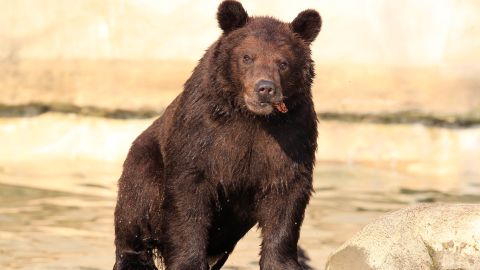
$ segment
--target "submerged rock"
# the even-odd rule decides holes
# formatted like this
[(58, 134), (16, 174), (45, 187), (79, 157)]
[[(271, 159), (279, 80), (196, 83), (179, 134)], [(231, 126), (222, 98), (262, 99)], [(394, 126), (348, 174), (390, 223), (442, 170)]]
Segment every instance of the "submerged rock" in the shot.
[(326, 265), (326, 270), (362, 270), (373, 269), (378, 270), (433, 269), (437, 270), (458, 269), (480, 269), (480, 205), (472, 204), (424, 204), (403, 209), (388, 214), (368, 225), (355, 236), (344, 244), (335, 252), (329, 258)]

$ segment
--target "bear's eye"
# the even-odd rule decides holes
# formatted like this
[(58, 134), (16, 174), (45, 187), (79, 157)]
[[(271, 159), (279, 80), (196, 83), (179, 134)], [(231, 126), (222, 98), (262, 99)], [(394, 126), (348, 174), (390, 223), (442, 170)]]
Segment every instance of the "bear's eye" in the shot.
[(253, 62), (253, 59), (248, 55), (244, 55), (243, 57), (243, 61), (245, 64), (249, 64)]
[(287, 69), (288, 67), (288, 63), (286, 62), (280, 62), (279, 65), (279, 69), (282, 70), (282, 71)]

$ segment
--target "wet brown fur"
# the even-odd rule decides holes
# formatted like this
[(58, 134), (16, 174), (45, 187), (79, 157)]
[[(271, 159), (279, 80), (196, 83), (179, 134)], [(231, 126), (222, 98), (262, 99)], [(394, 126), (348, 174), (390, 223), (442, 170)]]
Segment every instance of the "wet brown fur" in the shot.
[[(246, 18), (235, 1), (225, 1), (219, 8), (218, 19), (224, 32), (205, 54), (186, 83), (183, 92), (169, 105), (164, 114), (142, 133), (133, 143), (124, 164), (124, 169), (119, 181), (118, 199), (115, 214), (116, 270), (133, 269), (156, 269), (153, 258), (155, 254), (162, 258), (167, 270), (220, 269), (239, 240), (257, 223), (261, 230), (262, 238), (260, 269), (301, 269), (297, 256), (297, 243), (305, 209), (312, 191), (312, 175), (317, 134), (315, 113), (310, 90), (314, 73), (309, 46), (311, 37), (304, 34), (311, 30), (307, 22), (306, 29), (267, 17)], [(281, 90), (282, 99), (289, 110), (284, 114), (274, 111), (267, 115), (258, 115), (245, 105), (245, 95), (251, 95), (254, 82), (269, 73)], [(240, 60), (246, 51), (257, 54), (255, 65), (245, 67)], [(278, 58), (288, 59), (288, 71), (278, 71)], [(225, 12), (233, 12), (233, 16), (225, 16)]]

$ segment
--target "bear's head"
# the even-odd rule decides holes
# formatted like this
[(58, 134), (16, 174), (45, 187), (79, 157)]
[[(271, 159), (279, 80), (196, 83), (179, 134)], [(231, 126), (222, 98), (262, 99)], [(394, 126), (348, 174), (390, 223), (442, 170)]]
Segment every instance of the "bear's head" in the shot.
[(250, 17), (239, 2), (228, 0), (221, 3), (218, 9), (217, 17), (219, 25), (223, 32), (221, 37), (215, 45), (213, 55), (216, 80), (221, 84), (222, 91), (230, 92), (235, 104), (256, 115), (269, 115), (276, 111), (284, 113), (301, 103), (302, 99), (311, 99), (310, 87), (314, 76), (313, 62), (311, 58), (310, 44), (314, 41), (321, 28), (321, 18), (316, 10), (306, 10), (302, 12), (290, 23), (285, 23), (270, 17)]

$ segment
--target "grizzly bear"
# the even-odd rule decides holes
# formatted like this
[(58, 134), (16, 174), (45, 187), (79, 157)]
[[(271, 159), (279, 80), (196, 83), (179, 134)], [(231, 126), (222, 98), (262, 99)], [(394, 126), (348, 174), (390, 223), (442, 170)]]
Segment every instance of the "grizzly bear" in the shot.
[(317, 132), (317, 121), (311, 94), (311, 86), (314, 75), (310, 46), (320, 31), (322, 17), (314, 10), (304, 10), (289, 24), (270, 17), (249, 17), (240, 3), (235, 1), (224, 1), (219, 5), (217, 17), (222, 33), (218, 40), (208, 49), (185, 84), (183, 92), (168, 106), (164, 113), (133, 142), (123, 166), (123, 171), (118, 183), (118, 199), (115, 211), (116, 270), (133, 269), (156, 269), (155, 258), (168, 270), (197, 270), (220, 269), (239, 240), (257, 223), (261, 231), (260, 269), (270, 270), (303, 269), (298, 261), (297, 244), (305, 210), (312, 192), (312, 175), (315, 159)]

